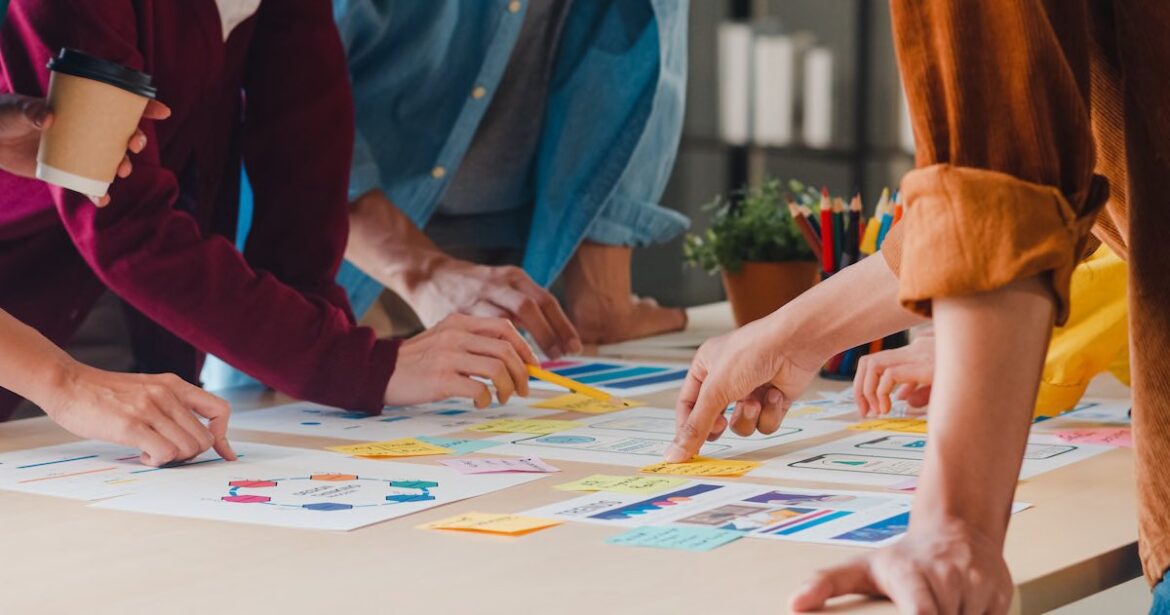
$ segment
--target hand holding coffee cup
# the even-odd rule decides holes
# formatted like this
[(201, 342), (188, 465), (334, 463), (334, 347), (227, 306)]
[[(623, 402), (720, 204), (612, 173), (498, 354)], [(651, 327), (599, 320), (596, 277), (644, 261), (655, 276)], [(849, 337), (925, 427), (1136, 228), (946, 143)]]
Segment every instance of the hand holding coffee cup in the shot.
[(99, 206), (108, 203), (107, 189), (115, 177), (126, 177), (132, 172), (132, 164), (124, 152), (140, 153), (146, 144), (146, 137), (137, 127), (141, 118), (164, 119), (170, 115), (169, 108), (155, 100), (156, 91), (149, 75), (74, 50), (64, 49), (48, 64), (51, 71), (48, 102), (52, 114), (44, 121), (36, 160), (35, 175), (38, 179), (88, 195)]

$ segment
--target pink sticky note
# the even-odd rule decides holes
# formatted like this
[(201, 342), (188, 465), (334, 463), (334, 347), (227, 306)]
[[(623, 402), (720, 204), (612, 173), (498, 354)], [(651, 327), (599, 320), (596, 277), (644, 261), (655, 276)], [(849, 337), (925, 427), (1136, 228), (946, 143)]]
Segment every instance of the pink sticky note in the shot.
[(443, 459), (438, 462), (464, 474), (500, 473), (511, 472), (536, 473), (548, 473), (559, 472), (560, 469), (548, 464), (538, 457), (514, 458), (473, 458)]
[(890, 486), (889, 488), (897, 490), (914, 492), (912, 491), (916, 491), (917, 485), (917, 476)]
[(1086, 444), (1096, 444), (1120, 447), (1132, 447), (1132, 434), (1130, 428), (1120, 428), (1100, 427), (1102, 428), (1064, 429), (1053, 432), (1059, 438), (1069, 443)]

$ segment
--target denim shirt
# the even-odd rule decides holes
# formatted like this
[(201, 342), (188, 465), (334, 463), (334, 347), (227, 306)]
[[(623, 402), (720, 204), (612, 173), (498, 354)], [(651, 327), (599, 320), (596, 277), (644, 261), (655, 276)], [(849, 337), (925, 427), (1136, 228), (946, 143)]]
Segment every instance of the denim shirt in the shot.
[[(672, 170), (683, 121), (686, 78), (686, 0), (577, 0), (565, 20), (534, 166), (534, 212), (522, 266), (538, 284), (552, 284), (584, 238), (606, 244), (639, 246), (667, 240), (688, 228), (688, 219), (657, 204)], [(430, 219), (465, 153), (505, 71), (527, 8), (527, 0), (333, 0), (334, 14), (346, 46), (357, 114), (357, 134), (350, 186), (351, 199), (378, 187), (420, 228)], [(382, 293), (383, 286), (345, 261), (337, 280), (347, 291), (354, 313), (362, 316)], [(212, 389), (255, 383), (213, 356), (208, 356), (201, 379)], [(242, 244), (250, 226), (249, 185), (243, 180), (238, 241)]]
[[(639, 246), (665, 241), (688, 228), (685, 216), (657, 205), (673, 165), (683, 121), (686, 67), (686, 2), (677, 0), (587, 0), (574, 3), (564, 25), (533, 169), (534, 212), (522, 265), (535, 281), (545, 286), (554, 281), (584, 238), (606, 244)], [(425, 2), (378, 0), (334, 0), (334, 13), (346, 45), (357, 113), (357, 135), (350, 191), (351, 199), (378, 187), (421, 229), (430, 219), (469, 146), (505, 70), (528, 6), (528, 0), (429, 0)], [(381, 287), (347, 264), (340, 276), (359, 315), (374, 301)]]

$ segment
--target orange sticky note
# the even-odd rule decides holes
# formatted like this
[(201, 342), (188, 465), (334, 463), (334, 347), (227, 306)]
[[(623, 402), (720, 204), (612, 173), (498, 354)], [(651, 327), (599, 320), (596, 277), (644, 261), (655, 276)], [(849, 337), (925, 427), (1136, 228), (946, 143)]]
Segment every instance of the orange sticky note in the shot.
[(528, 517), (520, 515), (472, 512), (417, 526), (421, 529), (436, 529), (520, 536), (561, 524), (562, 521)]

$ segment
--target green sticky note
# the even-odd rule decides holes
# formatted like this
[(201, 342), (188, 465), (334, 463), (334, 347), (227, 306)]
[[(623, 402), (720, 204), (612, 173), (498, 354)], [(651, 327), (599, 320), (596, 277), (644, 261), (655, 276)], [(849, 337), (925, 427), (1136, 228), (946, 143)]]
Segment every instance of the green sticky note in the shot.
[(473, 453), (488, 448), (500, 445), (502, 442), (483, 440), (459, 439), (423, 436), (418, 436), (417, 439), (433, 445), (449, 449), (456, 455), (463, 455)]
[(741, 538), (742, 534), (734, 531), (710, 528), (665, 527), (648, 526), (634, 529), (606, 540), (608, 544), (659, 548), (694, 551), (708, 551)]

